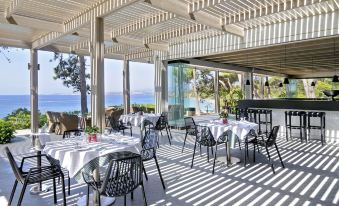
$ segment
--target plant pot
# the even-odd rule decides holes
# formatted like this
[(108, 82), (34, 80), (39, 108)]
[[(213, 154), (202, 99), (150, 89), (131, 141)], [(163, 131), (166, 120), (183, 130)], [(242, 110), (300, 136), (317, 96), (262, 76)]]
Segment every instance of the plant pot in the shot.
[(88, 134), (88, 141), (91, 142), (97, 142), (97, 134)]

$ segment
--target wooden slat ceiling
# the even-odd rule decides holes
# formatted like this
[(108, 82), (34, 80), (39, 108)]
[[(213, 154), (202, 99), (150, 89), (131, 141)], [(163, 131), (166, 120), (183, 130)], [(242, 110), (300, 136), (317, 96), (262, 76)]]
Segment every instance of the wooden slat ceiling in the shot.
[(200, 57), (198, 59), (221, 63), (236, 65), (249, 68), (255, 68), (278, 73), (294, 76), (295, 75), (306, 75), (310, 73), (321, 72), (332, 72), (338, 70), (339, 73), (339, 37), (335, 37), (333, 38), (329, 38), (317, 40), (312, 40), (290, 44), (278, 45), (268, 47), (251, 49), (245, 49), (234, 52), (208, 56)]

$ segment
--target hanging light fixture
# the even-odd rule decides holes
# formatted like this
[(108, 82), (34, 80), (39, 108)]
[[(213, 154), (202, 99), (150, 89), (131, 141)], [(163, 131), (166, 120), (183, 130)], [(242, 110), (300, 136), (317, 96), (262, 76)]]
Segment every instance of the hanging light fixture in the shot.
[(281, 81), (279, 84), (280, 89), (282, 86), (283, 88), (283, 83)]
[[(334, 38), (334, 59), (335, 57), (334, 62), (334, 68), (336, 65), (336, 43)], [(338, 83), (339, 81), (338, 76), (335, 74), (332, 79), (333, 84), (334, 83)]]
[(251, 85), (249, 78), (248, 80), (247, 78), (245, 86), (246, 85), (248, 86)]
[(314, 88), (316, 84), (313, 80), (311, 83), (312, 88), (313, 86)]
[(269, 87), (269, 82), (267, 81), (265, 81), (264, 86)]
[[(289, 79), (288, 78), (284, 78), (284, 80), (283, 84), (289, 84)], [(285, 46), (285, 68), (286, 66), (286, 44)]]

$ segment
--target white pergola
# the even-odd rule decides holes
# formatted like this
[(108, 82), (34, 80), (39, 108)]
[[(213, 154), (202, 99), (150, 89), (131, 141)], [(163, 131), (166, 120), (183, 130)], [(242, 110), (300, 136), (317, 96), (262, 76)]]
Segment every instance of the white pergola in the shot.
[[(261, 50), (279, 45), (290, 45), (296, 42), (303, 42), (317, 46), (317, 40), (335, 38), (339, 33), (339, 0), (0, 0), (0, 45), (31, 49), (30, 67), (32, 127), (33, 133), (38, 127), (37, 113), (38, 109), (38, 61), (37, 54), (38, 50), (44, 50), (69, 53), (74, 52), (78, 54), (90, 56), (91, 61), (92, 117), (93, 124), (102, 128), (104, 124), (104, 58), (108, 58), (124, 60), (123, 90), (125, 113), (129, 110), (130, 99), (129, 90), (129, 61), (155, 63), (155, 94), (156, 112), (166, 111), (167, 97), (166, 87), (167, 83), (167, 60), (191, 58), (191, 64), (241, 71), (248, 77), (254, 72), (265, 74), (269, 72), (277, 74), (285, 72), (263, 65), (254, 67), (237, 60), (237, 56), (229, 61), (227, 55), (231, 55), (249, 51)], [(334, 65), (326, 70), (326, 75), (333, 75), (337, 66), (337, 54), (329, 55), (324, 61), (334, 61)], [(309, 53), (312, 55), (324, 53)], [(294, 69), (293, 64), (290, 69)]]

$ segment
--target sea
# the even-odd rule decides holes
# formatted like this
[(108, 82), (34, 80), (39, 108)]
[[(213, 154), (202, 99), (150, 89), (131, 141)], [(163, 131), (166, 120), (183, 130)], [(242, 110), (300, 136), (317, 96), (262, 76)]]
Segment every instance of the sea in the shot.
[[(44, 113), (47, 111), (65, 112), (80, 111), (81, 109), (80, 99), (80, 95), (39, 95), (38, 107), (40, 112)], [(2, 118), (9, 114), (13, 111), (19, 108), (30, 108), (30, 95), (0, 95), (0, 118)], [(148, 94), (136, 94), (131, 96), (131, 104), (154, 104), (154, 95)], [(123, 103), (123, 99), (121, 94), (111, 94), (105, 96), (105, 107), (111, 106), (122, 105)], [(88, 108), (90, 109), (90, 95), (87, 96)]]

